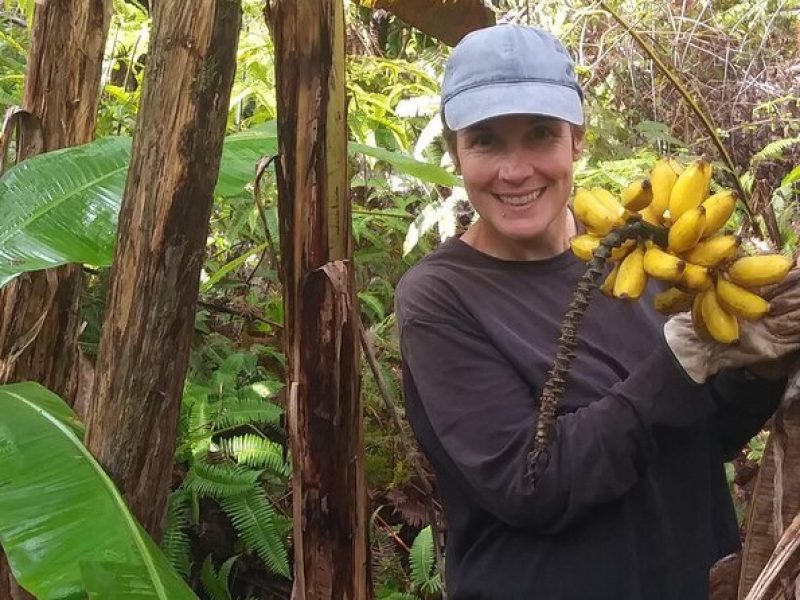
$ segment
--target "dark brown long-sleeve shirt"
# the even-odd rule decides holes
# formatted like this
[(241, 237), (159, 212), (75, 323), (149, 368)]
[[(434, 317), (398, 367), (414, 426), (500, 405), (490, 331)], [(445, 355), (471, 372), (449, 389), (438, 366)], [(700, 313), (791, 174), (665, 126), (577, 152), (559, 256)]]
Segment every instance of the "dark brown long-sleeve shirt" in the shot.
[(561, 320), (585, 266), (569, 252), (544, 261), (503, 261), (480, 252), (453, 237), (411, 269), (397, 287), (396, 306), (400, 331), (407, 416), (424, 452), (435, 470), (448, 524), (446, 579), (451, 600), (610, 599), (619, 600), (706, 599), (710, 564), (739, 547), (735, 516), (722, 463), (755, 433), (775, 408), (784, 384), (756, 379), (741, 371), (725, 372), (703, 386), (693, 383), (679, 367), (662, 338), (663, 317), (652, 308), (653, 284), (639, 303), (625, 303), (596, 293), (580, 329), (579, 343), (555, 426), (549, 463), (534, 488), (525, 476), (526, 457), (531, 448), (537, 417), (537, 397), (556, 352)]

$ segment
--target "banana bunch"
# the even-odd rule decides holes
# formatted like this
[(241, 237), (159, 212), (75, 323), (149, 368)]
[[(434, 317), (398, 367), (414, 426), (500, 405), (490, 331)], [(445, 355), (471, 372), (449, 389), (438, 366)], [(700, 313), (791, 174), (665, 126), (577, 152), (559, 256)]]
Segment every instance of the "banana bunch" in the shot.
[(740, 256), (740, 237), (719, 232), (734, 212), (737, 197), (727, 189), (709, 196), (712, 171), (711, 164), (701, 159), (684, 167), (672, 158), (662, 158), (653, 167), (647, 179), (633, 182), (622, 191), (620, 199), (604, 188), (579, 188), (575, 194), (573, 206), (576, 217), (585, 225), (587, 232), (570, 239), (573, 252), (584, 261), (590, 260), (603, 237), (632, 218), (642, 219), (653, 227), (667, 229), (666, 246), (662, 247), (650, 240), (629, 239), (611, 253), (612, 269), (600, 287), (604, 293), (615, 298), (636, 300), (644, 293), (649, 277), (671, 283), (670, 287), (654, 297), (655, 308), (666, 315), (691, 310), (695, 330), (702, 337), (729, 344), (739, 340), (739, 319), (757, 320), (769, 313), (769, 303), (756, 292), (758, 287), (780, 282), (788, 272), (793, 262), (783, 255)]

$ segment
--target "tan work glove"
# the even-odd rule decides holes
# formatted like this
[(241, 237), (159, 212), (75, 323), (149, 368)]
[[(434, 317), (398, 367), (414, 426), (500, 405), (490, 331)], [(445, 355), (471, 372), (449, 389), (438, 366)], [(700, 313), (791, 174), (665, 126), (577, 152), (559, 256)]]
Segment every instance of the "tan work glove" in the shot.
[(690, 377), (700, 384), (722, 369), (747, 367), (756, 374), (767, 376), (779, 376), (784, 365), (788, 368), (794, 353), (800, 352), (800, 268), (796, 265), (781, 283), (762, 289), (761, 293), (771, 304), (770, 313), (759, 321), (740, 321), (740, 338), (738, 344), (727, 345), (703, 339), (694, 331), (690, 313), (681, 313), (671, 318), (664, 326), (665, 338), (675, 357)]

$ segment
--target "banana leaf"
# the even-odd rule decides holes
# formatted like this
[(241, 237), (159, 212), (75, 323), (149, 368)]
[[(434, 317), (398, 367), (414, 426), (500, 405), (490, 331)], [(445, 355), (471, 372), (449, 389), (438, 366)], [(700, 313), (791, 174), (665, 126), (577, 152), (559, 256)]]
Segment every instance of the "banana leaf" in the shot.
[(82, 429), (71, 409), (57, 396), (38, 384), (27, 382), (0, 387), (0, 540), (15, 576), (22, 586), (37, 597), (45, 599), (89, 598), (101, 600), (196, 599), (194, 593), (172, 569), (162, 553), (133, 517), (116, 487), (77, 437)]
[[(130, 138), (108, 137), (83, 146), (46, 153), (27, 160), (12, 168), (0, 178), (0, 288), (21, 273), (72, 263), (84, 263), (100, 267), (111, 265), (116, 237), (117, 219), (124, 191), (131, 146)], [(261, 157), (275, 154), (277, 150), (277, 133), (274, 121), (255, 128), (228, 136), (225, 141), (215, 196), (228, 197), (239, 195), (253, 179), (256, 164)], [(436, 165), (419, 162), (406, 155), (352, 143), (349, 152), (368, 154), (392, 165), (399, 171), (431, 183), (453, 186), (459, 179)]]

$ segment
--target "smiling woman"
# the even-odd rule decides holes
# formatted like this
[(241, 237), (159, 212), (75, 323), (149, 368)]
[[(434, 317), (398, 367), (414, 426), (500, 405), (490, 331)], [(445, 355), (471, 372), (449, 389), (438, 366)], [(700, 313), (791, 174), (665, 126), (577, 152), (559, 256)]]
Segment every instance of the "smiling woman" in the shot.
[(463, 176), (466, 191), (480, 219), (460, 238), (482, 252), (502, 259), (531, 260), (549, 258), (569, 249), (569, 238), (575, 235), (576, 227), (567, 206), (572, 186), (572, 163), (580, 154), (583, 144), (582, 131), (572, 128), (569, 123), (555, 118), (524, 115), (508, 115), (477, 123), (456, 133), (455, 163)]
[(737, 524), (722, 465), (758, 430), (777, 405), (785, 382), (762, 379), (741, 368), (726, 368), (700, 385), (688, 377), (663, 338), (664, 318), (652, 308), (653, 288), (632, 304), (596, 296), (585, 314), (569, 379), (550, 437), (549, 458), (533, 482), (527, 467), (538, 419), (538, 398), (556, 354), (563, 316), (586, 267), (567, 248), (578, 227), (569, 207), (573, 165), (583, 149), (582, 93), (569, 55), (557, 39), (536, 28), (504, 25), (478, 30), (462, 39), (448, 62), (441, 92), (446, 140), (478, 218), (460, 238), (451, 238), (407, 272), (395, 293), (407, 417), (436, 474), (447, 521), (446, 585), (451, 600), (607, 600), (707, 599), (709, 566), (739, 547)]

